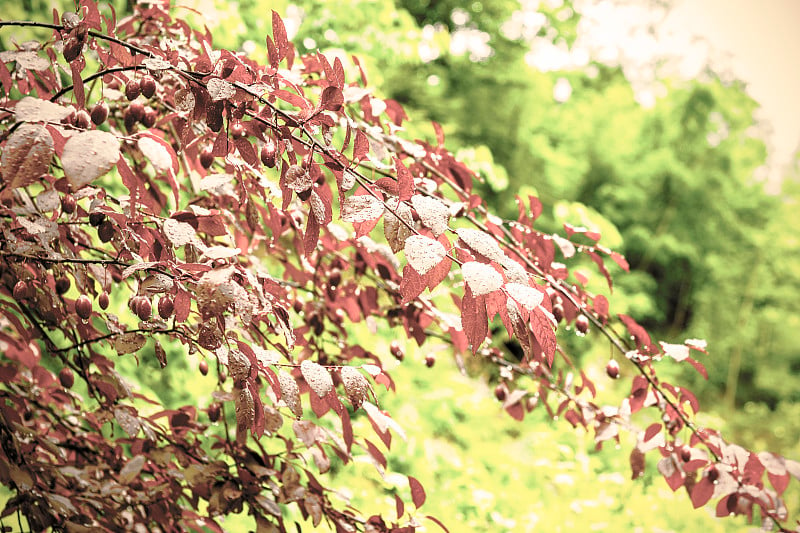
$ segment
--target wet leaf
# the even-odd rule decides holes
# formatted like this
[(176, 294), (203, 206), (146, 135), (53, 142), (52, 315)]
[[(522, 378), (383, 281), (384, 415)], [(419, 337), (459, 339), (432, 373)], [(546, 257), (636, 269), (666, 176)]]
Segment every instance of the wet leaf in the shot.
[(412, 205), (421, 219), (423, 225), (431, 229), (435, 236), (437, 237), (443, 233), (448, 229), (449, 211), (442, 201), (437, 198), (429, 197), (421, 195), (414, 195), (411, 199)]
[(1, 160), (3, 181), (7, 183), (10, 189), (27, 186), (34, 182), (47, 171), (55, 151), (54, 142), (50, 134), (44, 126), (36, 124), (22, 124), (9, 138), (4, 149)]
[(341, 210), (341, 217), (344, 221), (354, 223), (361, 223), (378, 219), (384, 213), (384, 206), (382, 202), (373, 196), (367, 195), (361, 195), (357, 196), (351, 196), (346, 199)]
[(531, 311), (541, 304), (543, 297), (543, 293), (536, 289), (527, 285), (516, 283), (506, 283), (505, 288), (509, 295), (529, 311)]
[(75, 190), (89, 184), (112, 169), (120, 156), (120, 149), (119, 142), (114, 135), (100, 130), (92, 130), (79, 133), (69, 138), (65, 145), (62, 158), (62, 164), (66, 177)]
[(409, 265), (421, 275), (425, 274), (437, 266), (446, 255), (446, 251), (443, 245), (439, 242), (429, 237), (421, 235), (412, 235), (405, 240), (405, 252)]
[(325, 397), (333, 388), (333, 383), (329, 372), (322, 366), (310, 360), (304, 360), (301, 364), (301, 372), (309, 387), (321, 398)]
[(115, 337), (114, 344), (115, 349), (119, 355), (122, 355), (136, 352), (143, 347), (146, 342), (144, 335), (137, 333), (127, 333)]
[(195, 239), (196, 232), (193, 226), (187, 223), (170, 218), (164, 221), (163, 228), (164, 233), (170, 242), (176, 247), (182, 246), (191, 242)]
[(343, 383), (347, 396), (353, 407), (357, 409), (364, 401), (368, 399), (368, 391), (371, 389), (369, 383), (366, 379), (359, 371), (352, 367), (343, 366), (340, 371)]
[(18, 121), (33, 122), (59, 122), (70, 114), (72, 110), (64, 106), (45, 100), (29, 96), (26, 96), (19, 101), (14, 109), (15, 115)]
[(469, 228), (460, 228), (455, 230), (460, 239), (472, 250), (487, 258), (488, 259), (502, 263), (505, 257), (496, 240), (489, 234), (477, 229)]
[(299, 387), (292, 376), (284, 370), (280, 370), (278, 374), (279, 383), (281, 391), (281, 400), (292, 412), (297, 418), (301, 418), (303, 411), (300, 396)]
[(475, 296), (479, 296), (488, 294), (500, 288), (503, 284), (503, 277), (492, 266), (482, 263), (473, 261), (462, 264), (462, 270), (463, 276), (465, 281)]
[(232, 84), (219, 78), (211, 78), (207, 84), (207, 88), (212, 101), (218, 101), (230, 98), (235, 95), (236, 90)]

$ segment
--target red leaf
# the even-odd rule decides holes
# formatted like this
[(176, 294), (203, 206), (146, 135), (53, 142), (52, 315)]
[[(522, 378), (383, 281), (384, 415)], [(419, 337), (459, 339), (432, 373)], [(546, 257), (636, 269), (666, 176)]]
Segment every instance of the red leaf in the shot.
[(595, 311), (599, 316), (604, 325), (607, 321), (609, 310), (609, 303), (606, 297), (602, 295), (596, 295), (593, 300), (593, 306)]
[(379, 449), (368, 440), (364, 439), (367, 446), (367, 450), (370, 455), (384, 468), (386, 468), (387, 464), (386, 458)]
[(286, 29), (281, 18), (277, 12), (273, 10), (272, 13), (272, 21), (274, 42), (278, 53), (278, 61), (284, 57), (289, 46)]
[(407, 303), (413, 300), (423, 292), (427, 285), (426, 281), (414, 268), (409, 265), (406, 265), (403, 270), (403, 277), (400, 284), (400, 292), (403, 297), (403, 304)]
[(770, 472), (767, 472), (768, 479), (779, 495), (783, 493), (786, 489), (790, 480), (790, 475), (788, 472), (782, 475), (777, 475)]
[(443, 146), (445, 139), (444, 133), (441, 125), (436, 122), (431, 122), (434, 129), (438, 146)]
[(174, 309), (176, 322), (180, 323), (185, 322), (189, 315), (191, 303), (191, 295), (186, 291), (178, 289), (174, 299)]
[(395, 158), (395, 164), (400, 201), (406, 201), (410, 200), (414, 193), (414, 181), (409, 171), (399, 158)]
[(694, 508), (698, 508), (706, 504), (712, 497), (714, 490), (714, 485), (708, 477), (709, 476), (704, 476), (694, 486), (691, 493), (691, 500)]
[(584, 252), (597, 264), (600, 271), (604, 276), (607, 282), (610, 289), (613, 289), (613, 284), (612, 279), (609, 272), (605, 266), (602, 258), (597, 253), (589, 251)]
[(481, 344), (483, 343), (488, 333), (488, 318), (486, 308), (485, 296), (474, 297), (469, 287), (465, 285), (465, 293), (461, 303), (462, 305), (462, 313), (461, 317), (463, 329), (471, 345), (473, 353), (476, 353)]
[(653, 423), (646, 430), (644, 435), (643, 442), (648, 442), (656, 435), (661, 431), (662, 427), (661, 423)]
[(320, 107), (323, 109), (333, 111), (338, 111), (342, 106), (344, 101), (342, 92), (337, 86), (328, 86), (323, 90), (320, 101)]
[(638, 347), (647, 349), (651, 354), (656, 348), (652, 346), (650, 337), (646, 330), (641, 326), (632, 318), (623, 314), (617, 314), (618, 318), (623, 322), (629, 332), (636, 342)]
[(344, 68), (338, 56), (334, 60), (333, 71), (334, 75), (333, 77), (333, 81), (340, 90), (344, 87), (345, 77), (344, 72)]
[(537, 308), (530, 316), (530, 324), (535, 337), (540, 346), (549, 366), (552, 366), (557, 345), (556, 337), (549, 319), (545, 316), (541, 310)]
[(395, 497), (396, 511), (397, 519), (400, 520), (400, 519), (404, 514), (405, 510), (404, 509), (404, 503), (402, 499), (396, 494), (393, 496)]
[(409, 485), (411, 490), (412, 500), (414, 504), (418, 509), (424, 504), (426, 497), (425, 491), (422, 485), (416, 478), (409, 476), (408, 479)]
[(425, 518), (429, 519), (435, 523), (443, 530), (447, 533), (449, 533), (449, 531), (440, 520), (430, 515), (426, 515)]
[(73, 82), (73, 94), (75, 95), (76, 103), (79, 109), (85, 108), (85, 92), (83, 82), (81, 76), (81, 71), (85, 65), (85, 61), (82, 56), (71, 62), (70, 65)]
[(611, 259), (617, 263), (621, 268), (627, 272), (629, 271), (629, 265), (626, 259), (620, 254), (616, 252), (611, 252), (610, 255)]
[(369, 142), (367, 137), (365, 133), (361, 130), (357, 130), (355, 140), (354, 142), (353, 157), (354, 160), (358, 161), (364, 158), (367, 154), (369, 150)]

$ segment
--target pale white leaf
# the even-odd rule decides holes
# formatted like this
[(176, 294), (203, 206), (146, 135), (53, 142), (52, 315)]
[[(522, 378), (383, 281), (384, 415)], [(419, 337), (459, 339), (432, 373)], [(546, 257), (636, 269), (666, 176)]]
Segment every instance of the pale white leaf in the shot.
[(216, 260), (217, 259), (224, 259), (234, 257), (240, 254), (240, 250), (237, 248), (233, 248), (217, 245), (219, 246), (212, 246), (203, 251), (202, 257), (208, 259)]
[(503, 278), (492, 266), (474, 261), (462, 264), (462, 273), (465, 281), (474, 295), (477, 296), (488, 294), (500, 288), (503, 284)]
[(502, 263), (505, 255), (500, 248), (496, 240), (490, 235), (480, 230), (472, 228), (460, 228), (455, 231), (460, 239), (471, 249), (489, 259), (495, 261)]
[(411, 235), (405, 241), (405, 254), (409, 264), (421, 275), (424, 275), (438, 265), (446, 255), (446, 250), (441, 243), (429, 237), (421, 235)]
[(190, 242), (195, 238), (196, 232), (194, 228), (190, 224), (170, 218), (164, 221), (163, 228), (164, 233), (171, 243), (176, 247), (182, 246)]
[(666, 355), (667, 355), (673, 358), (677, 361), (683, 361), (689, 357), (689, 347), (685, 345), (673, 344), (667, 343), (662, 341), (660, 344)]
[(443, 233), (448, 229), (449, 213), (448, 209), (440, 199), (421, 195), (414, 195), (411, 199), (412, 205), (417, 212), (423, 225), (431, 229), (435, 236), (437, 237)]
[(69, 138), (65, 145), (62, 158), (62, 164), (66, 177), (75, 190), (79, 189), (111, 170), (120, 157), (120, 144), (116, 137), (110, 133), (99, 130), (92, 130), (79, 133)]
[(226, 99), (233, 97), (236, 91), (232, 84), (219, 78), (211, 78), (207, 84), (207, 88), (213, 102)]
[(511, 297), (518, 302), (529, 311), (532, 311), (541, 304), (543, 297), (543, 293), (536, 289), (527, 285), (512, 282), (505, 285), (506, 290)]
[(14, 108), (14, 112), (18, 121), (33, 122), (59, 122), (70, 114), (71, 109), (55, 103), (30, 96), (26, 96), (20, 100)]
[(373, 196), (367, 195), (361, 195), (357, 196), (351, 196), (346, 199), (341, 209), (341, 217), (344, 221), (354, 223), (361, 223), (378, 219), (384, 213), (384, 206), (382, 202)]
[(172, 158), (169, 152), (165, 146), (152, 138), (146, 135), (139, 138), (137, 142), (138, 147), (144, 156), (149, 160), (157, 174), (162, 174), (168, 171), (172, 166)]
[(321, 398), (325, 397), (333, 388), (333, 382), (329, 372), (323, 367), (317, 363), (309, 360), (304, 360), (301, 364), (300, 368), (303, 376), (311, 389)]
[(399, 202), (393, 213), (387, 209), (384, 214), (384, 234), (389, 245), (395, 253), (403, 249), (405, 244), (405, 240), (413, 233), (411, 229), (414, 223), (412, 213), (410, 207), (403, 202)]

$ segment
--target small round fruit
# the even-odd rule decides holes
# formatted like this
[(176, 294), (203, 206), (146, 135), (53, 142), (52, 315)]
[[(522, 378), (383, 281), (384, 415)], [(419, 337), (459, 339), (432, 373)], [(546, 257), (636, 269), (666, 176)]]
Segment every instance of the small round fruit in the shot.
[(151, 98), (154, 96), (156, 89), (156, 83), (154, 78), (150, 75), (146, 75), (141, 78), (139, 85), (140, 85), (141, 94), (146, 98)]
[(13, 291), (13, 296), (15, 300), (20, 301), (29, 298), (29, 285), (26, 281), (20, 280), (14, 285)]
[(174, 305), (172, 297), (168, 296), (163, 296), (159, 299), (158, 306), (158, 313), (161, 318), (167, 320), (173, 313), (174, 309)]
[(63, 213), (70, 214), (74, 213), (76, 209), (77, 203), (75, 197), (71, 194), (65, 194), (61, 200), (61, 209)]
[(103, 102), (99, 102), (93, 106), (90, 114), (91, 120), (94, 124), (99, 126), (106, 121), (109, 114), (109, 108), (107, 104)]
[(402, 361), (404, 358), (404, 351), (398, 340), (393, 340), (390, 345), (390, 351), (393, 357), (399, 361)]
[(436, 361), (436, 359), (434, 355), (430, 354), (425, 357), (425, 364), (428, 368), (433, 367)]
[(80, 295), (76, 301), (75, 306), (76, 312), (81, 319), (86, 320), (91, 316), (92, 312), (92, 303), (87, 295)]
[(262, 163), (269, 168), (275, 167), (276, 161), (276, 148), (274, 143), (269, 139), (264, 145), (261, 150), (260, 154), (260, 158)]
[(336, 268), (331, 271), (329, 276), (328, 281), (329, 286), (334, 287), (338, 286), (341, 281), (341, 269)]
[(217, 422), (220, 417), (220, 411), (221, 411), (219, 403), (212, 403), (208, 408), (208, 417), (211, 422)]
[(243, 124), (239, 120), (230, 124), (229, 131), (230, 134), (233, 139), (237, 139), (241, 138), (245, 136), (245, 132)]
[(552, 313), (556, 321), (556, 322), (560, 323), (564, 318), (564, 308), (562, 305), (558, 304), (552, 307)]
[(62, 387), (69, 389), (74, 385), (75, 379), (73, 372), (69, 367), (65, 367), (59, 372), (58, 377), (59, 381)]
[(104, 213), (95, 211), (89, 214), (89, 223), (94, 227), (98, 227), (106, 220), (106, 216)]
[(507, 393), (506, 387), (501, 383), (496, 386), (494, 390), (494, 394), (498, 401), (503, 401), (506, 399)]
[(130, 133), (134, 132), (136, 128), (137, 121), (134, 116), (130, 111), (130, 109), (126, 109), (124, 113), (124, 125), (126, 130)]
[(718, 469), (714, 466), (713, 466), (708, 470), (707, 474), (708, 480), (715, 484), (719, 477), (719, 473)]
[(105, 290), (104, 292), (102, 292), (98, 298), (98, 303), (100, 307), (102, 310), (106, 310), (108, 307), (110, 302), (109, 295)]
[(67, 112), (67, 114), (59, 121), (63, 124), (68, 125), (74, 125), (76, 117), (76, 112), (74, 108), (70, 107)]
[(64, 44), (63, 50), (63, 54), (64, 58), (67, 62), (71, 62), (77, 58), (81, 54), (83, 46), (83, 42), (82, 42), (73, 36), (68, 38)]
[(127, 111), (133, 121), (140, 122), (144, 118), (145, 114), (145, 110), (144, 105), (140, 102), (132, 102), (128, 108)]
[(152, 304), (148, 298), (142, 297), (136, 307), (136, 313), (138, 317), (141, 321), (147, 321), (151, 317), (152, 311)]
[(62, 276), (57, 279), (55, 283), (55, 287), (57, 294), (62, 295), (66, 293), (69, 289), (71, 284), (70, 280), (66, 276)]
[(210, 168), (214, 160), (213, 149), (211, 146), (207, 146), (201, 151), (200, 156), (200, 162), (202, 166), (206, 169)]
[(126, 98), (130, 101), (135, 100), (141, 93), (141, 87), (139, 81), (135, 79), (128, 81), (126, 86), (125, 91)]
[(691, 460), (691, 448), (687, 446), (683, 446), (680, 451), (680, 456), (683, 462), (687, 462)]
[(204, 376), (208, 375), (209, 369), (209, 367), (207, 361), (203, 360), (201, 360), (199, 364), (199, 369), (201, 374)]
[(153, 109), (149, 109), (145, 111), (144, 115), (141, 120), (142, 125), (148, 128), (152, 128), (156, 123), (158, 117), (157, 112)]
[(584, 315), (579, 315), (575, 321), (575, 326), (577, 331), (581, 334), (585, 335), (589, 331), (589, 327), (590, 323), (588, 318)]
[(75, 121), (75, 127), (82, 129), (89, 129), (91, 122), (91, 118), (88, 112), (83, 109), (77, 110)]
[(98, 236), (101, 241), (105, 243), (111, 241), (115, 234), (114, 225), (109, 220), (105, 220), (97, 227)]
[(616, 379), (619, 377), (620, 369), (618, 364), (615, 360), (611, 359), (606, 366), (606, 372), (608, 376), (612, 379)]

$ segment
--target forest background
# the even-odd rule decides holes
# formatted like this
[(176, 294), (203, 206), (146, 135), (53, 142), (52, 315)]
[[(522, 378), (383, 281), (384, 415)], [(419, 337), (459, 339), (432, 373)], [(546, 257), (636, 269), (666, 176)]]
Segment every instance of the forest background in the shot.
[[(755, 450), (767, 449), (794, 459), (800, 458), (800, 353), (796, 333), (800, 328), (800, 266), (796, 225), (800, 182), (787, 175), (778, 194), (768, 194), (754, 175), (768, 155), (753, 118), (758, 106), (739, 83), (707, 68), (697, 80), (658, 79), (658, 96), (643, 106), (623, 68), (589, 57), (563, 70), (543, 72), (531, 65), (531, 45), (549, 43), (566, 54), (579, 35), (581, 16), (579, 6), (544, 2), (532, 9), (511, 1), (474, 2), (410, 0), (352, 0), (347, 2), (219, 1), (195, 2), (185, 16), (194, 27), (213, 26), (216, 46), (240, 49), (263, 62), (271, 8), (281, 13), (301, 53), (318, 49), (351, 65), (350, 55), (358, 55), (380, 97), (397, 99), (411, 117), (412, 136), (431, 136), (430, 121), (440, 122), (457, 157), (482, 173), (482, 195), (497, 214), (514, 219), (513, 194), (536, 194), (544, 205), (541, 230), (558, 232), (564, 222), (602, 232), (604, 244), (626, 255), (631, 273), (617, 276), (613, 297), (618, 311), (632, 316), (666, 342), (700, 337), (709, 341), (708, 382), (689, 372), (675, 380), (691, 382), (705, 409), (699, 421), (718, 428), (734, 441)], [(400, 390), (415, 390), (415, 402), (385, 394), (381, 399), (407, 432), (407, 441), (388, 454), (390, 470), (417, 476), (430, 491), (426, 509), (455, 531), (690, 530), (728, 531), (749, 529), (742, 519), (717, 521), (712, 510), (693, 512), (685, 493), (672, 494), (651, 463), (642, 479), (628, 480), (627, 447), (595, 452), (592, 438), (551, 423), (539, 410), (523, 426), (512, 421), (486, 391), (486, 375), (459, 376), (452, 361), (440, 354), (433, 369), (424, 368), (424, 355), (408, 344), (405, 360), (392, 372)], [(344, 470), (334, 480), (366, 514), (394, 508), (393, 493), (406, 482), (380, 478), (369, 464)], [(198, 376), (195, 363), (184, 361), (183, 375), (139, 372), (140, 387), (169, 403), (207, 397), (215, 384)], [(607, 350), (564, 328), (558, 339), (600, 375), (608, 358)], [(4, 19), (48, 20), (51, 2), (30, 1), (3, 5)], [(363, 339), (388, 351), (394, 334), (386, 331), (379, 339)], [(786, 494), (789, 509), (800, 507), (800, 496), (795, 486)], [(2, 34), (1, 49), (10, 49), (9, 35)], [(21, 31), (12, 37), (23, 40), (32, 36)], [(126, 5), (116, 1), (118, 13), (126, 12)], [(237, 531), (236, 516), (227, 525)]]

